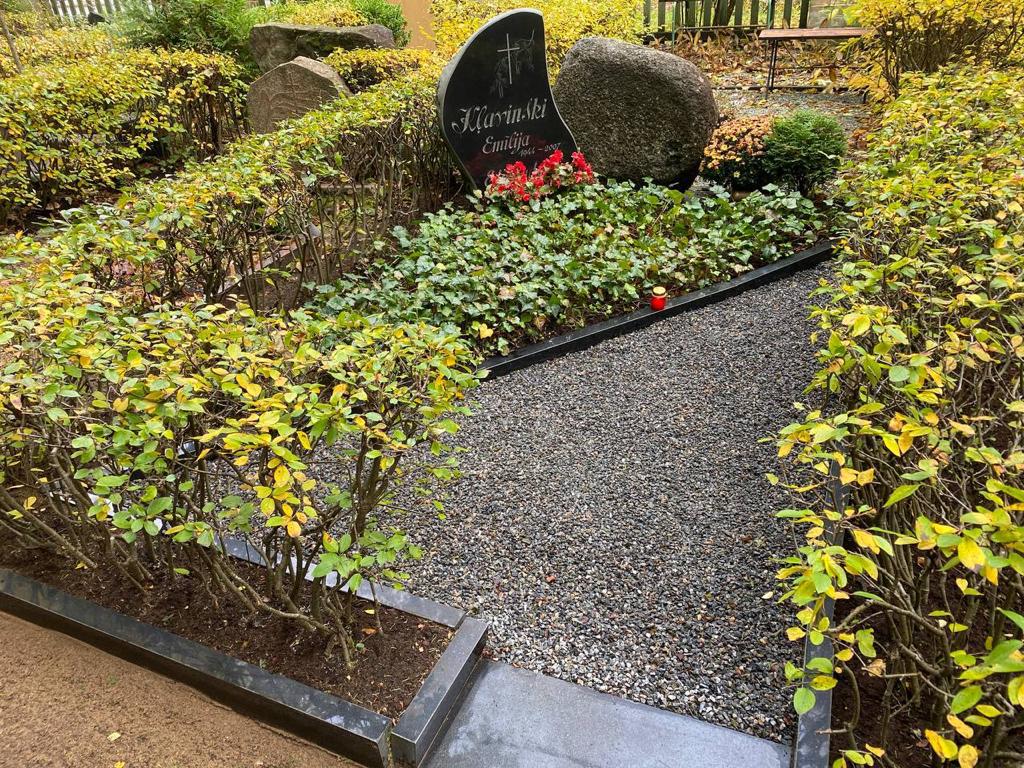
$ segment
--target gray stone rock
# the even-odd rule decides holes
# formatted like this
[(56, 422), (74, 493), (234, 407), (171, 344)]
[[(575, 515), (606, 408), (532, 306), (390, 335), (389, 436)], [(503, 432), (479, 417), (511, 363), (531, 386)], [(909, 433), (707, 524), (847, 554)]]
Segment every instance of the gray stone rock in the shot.
[(249, 117), (253, 130), (260, 134), (275, 131), (279, 123), (286, 119), (300, 116), (341, 95), (349, 96), (350, 92), (338, 74), (329, 66), (322, 62), (298, 56), (295, 60), (279, 65), (259, 78), (250, 86), (247, 98)]
[(250, 46), (254, 57), (263, 72), (268, 72), (275, 67), (301, 56), (312, 58), (323, 58), (335, 49), (382, 48), (395, 48), (393, 33), (386, 27), (377, 24), (354, 27), (336, 27), (279, 23), (256, 24), (250, 32)]
[(564, 60), (554, 90), (555, 103), (585, 155), (598, 173), (620, 180), (639, 181), (649, 176), (659, 183), (689, 186), (696, 176), (707, 144), (718, 122), (718, 112), (709, 79), (693, 64), (675, 55), (620, 41), (600, 38), (585, 38), (574, 45)]

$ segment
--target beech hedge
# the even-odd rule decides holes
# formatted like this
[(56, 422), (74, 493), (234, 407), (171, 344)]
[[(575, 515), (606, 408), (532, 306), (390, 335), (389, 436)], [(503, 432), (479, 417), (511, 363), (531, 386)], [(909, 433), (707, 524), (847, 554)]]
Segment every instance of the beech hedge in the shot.
[(59, 61), (34, 67), (0, 82), (0, 221), (25, 218), (30, 212), (78, 203), (100, 191), (118, 188), (135, 178), (135, 169), (147, 154), (172, 161), (214, 153), (240, 129), (240, 106), (243, 90), (237, 65), (226, 57), (193, 53), (137, 50), (100, 53), (71, 64)]
[[(803, 472), (797, 484), (808, 505), (781, 513), (795, 521), (803, 542), (779, 574), (798, 613), (790, 638), (833, 641), (836, 661), (817, 660), (807, 670), (790, 666), (798, 712), (812, 707), (816, 692), (841, 684), (850, 707), (831, 737), (841, 753), (834, 765), (899, 765), (1020, 766), (1024, 759), (1024, 257), (1024, 71), (993, 72), (971, 68), (924, 76), (903, 73), (900, 97), (885, 109), (880, 125), (868, 136), (866, 152), (849, 166), (841, 193), (851, 201), (837, 284), (821, 289), (819, 369), (810, 390), (826, 396), (826, 408), (811, 410), (780, 433), (779, 454), (793, 456)], [(835, 462), (849, 495), (845, 510), (836, 510), (826, 477)], [(873, 704), (861, 708), (861, 689), (875, 679)], [(828, 600), (837, 601), (837, 621), (830, 622), (824, 612)]]
[(434, 53), (423, 49), (403, 48), (395, 49), (380, 48), (374, 49), (335, 50), (323, 60), (335, 70), (353, 92), (360, 92), (371, 86), (390, 80), (394, 80), (428, 65), (433, 61), (437, 67), (441, 64)]
[[(633, 0), (579, 0), (570, 4), (556, 0), (542, 0), (529, 5), (544, 15), (548, 68), (553, 79), (570, 48), (579, 40), (586, 37), (609, 37), (639, 43), (644, 33), (642, 6)], [(497, 14), (524, 6), (514, 0), (431, 0), (430, 7), (437, 51), (448, 61), (478, 27)]]
[(259, 309), (298, 304), (302, 281), (323, 282), (352, 267), (377, 237), (450, 199), (455, 173), (445, 145), (435, 126), (433, 98), (437, 74), (425, 71), (374, 87), (288, 122), (275, 133), (249, 136), (233, 144), (227, 152), (166, 179), (140, 185), (115, 204), (86, 208), (73, 217), (55, 241), (42, 248), (71, 249), (84, 259), (101, 282), (129, 289), (155, 303), (198, 293), (213, 302), (230, 289)]
[[(85, 27), (77, 25), (63, 25), (53, 28), (33, 29), (14, 37), (14, 44), (21, 64), (24, 69), (51, 62), (59, 62), (65, 65), (114, 50), (116, 42), (105, 30), (97, 27)], [(0, 77), (8, 77), (18, 74), (9, 46), (3, 43), (0, 47)]]
[[(42, 255), (21, 238), (12, 241), (0, 265), (0, 548), (46, 550), (66, 559), (67, 567), (109, 574), (136, 587), (142, 600), (155, 583), (197, 578), (211, 599), (194, 609), (216, 611), (219, 601), (236, 601), (254, 614), (273, 614), (323, 638), (328, 655), (337, 647), (348, 664), (358, 661), (351, 629), (355, 588), (366, 578), (402, 586), (402, 562), (420, 553), (403, 531), (378, 525), (377, 514), (403, 482), (404, 457), (420, 443), (431, 447), (417, 464), (417, 488), (426, 493), (453, 471), (445, 440), (456, 428), (450, 417), (464, 411), (463, 393), (474, 384), (473, 359), (459, 339), (422, 324), (383, 325), (350, 314), (322, 321), (307, 314), (257, 314), (242, 304), (231, 308), (194, 301), (138, 308), (127, 295), (100, 285), (64, 254)], [(265, 553), (269, 564), (260, 578), (250, 579), (223, 547), (226, 536), (247, 536)], [(307, 575), (314, 577), (303, 599), (299, 597)], [(317, 470), (329, 463), (331, 482)]]

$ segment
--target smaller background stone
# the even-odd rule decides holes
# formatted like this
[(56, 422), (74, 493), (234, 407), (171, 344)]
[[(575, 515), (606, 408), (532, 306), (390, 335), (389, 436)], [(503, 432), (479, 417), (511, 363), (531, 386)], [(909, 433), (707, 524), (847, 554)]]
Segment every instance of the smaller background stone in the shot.
[(255, 25), (250, 32), (250, 48), (262, 72), (267, 72), (275, 67), (301, 56), (320, 60), (336, 49), (351, 50), (365, 48), (396, 48), (393, 34), (390, 29), (378, 24), (353, 27), (337, 27), (291, 24), (275, 22)]
[(247, 101), (249, 116), (253, 130), (259, 133), (273, 132), (283, 120), (300, 116), (342, 95), (349, 96), (350, 92), (338, 74), (329, 65), (303, 56), (276, 67), (259, 78), (250, 86)]

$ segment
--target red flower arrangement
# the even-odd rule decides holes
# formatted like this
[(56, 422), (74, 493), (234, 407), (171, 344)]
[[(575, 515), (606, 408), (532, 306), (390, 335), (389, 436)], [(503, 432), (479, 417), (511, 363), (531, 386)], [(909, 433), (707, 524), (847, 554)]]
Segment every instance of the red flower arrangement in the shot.
[(563, 152), (556, 150), (539, 164), (532, 172), (528, 172), (525, 164), (520, 161), (508, 164), (502, 173), (492, 172), (488, 178), (488, 182), (484, 195), (489, 198), (519, 202), (526, 202), (546, 196), (564, 187), (593, 183), (595, 179), (593, 170), (581, 152), (572, 152), (571, 163), (563, 163)]

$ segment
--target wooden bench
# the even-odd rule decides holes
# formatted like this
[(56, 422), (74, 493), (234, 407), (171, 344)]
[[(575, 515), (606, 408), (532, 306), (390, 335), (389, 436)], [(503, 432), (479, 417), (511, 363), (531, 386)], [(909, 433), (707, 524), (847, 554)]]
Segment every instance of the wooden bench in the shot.
[(838, 41), (856, 38), (864, 35), (869, 30), (859, 27), (821, 27), (823, 28), (765, 29), (759, 33), (759, 39), (767, 43), (769, 47), (769, 64), (767, 84), (767, 89), (770, 93), (775, 87), (778, 57), (778, 49), (781, 42), (790, 41), (812, 41), (817, 40)]

